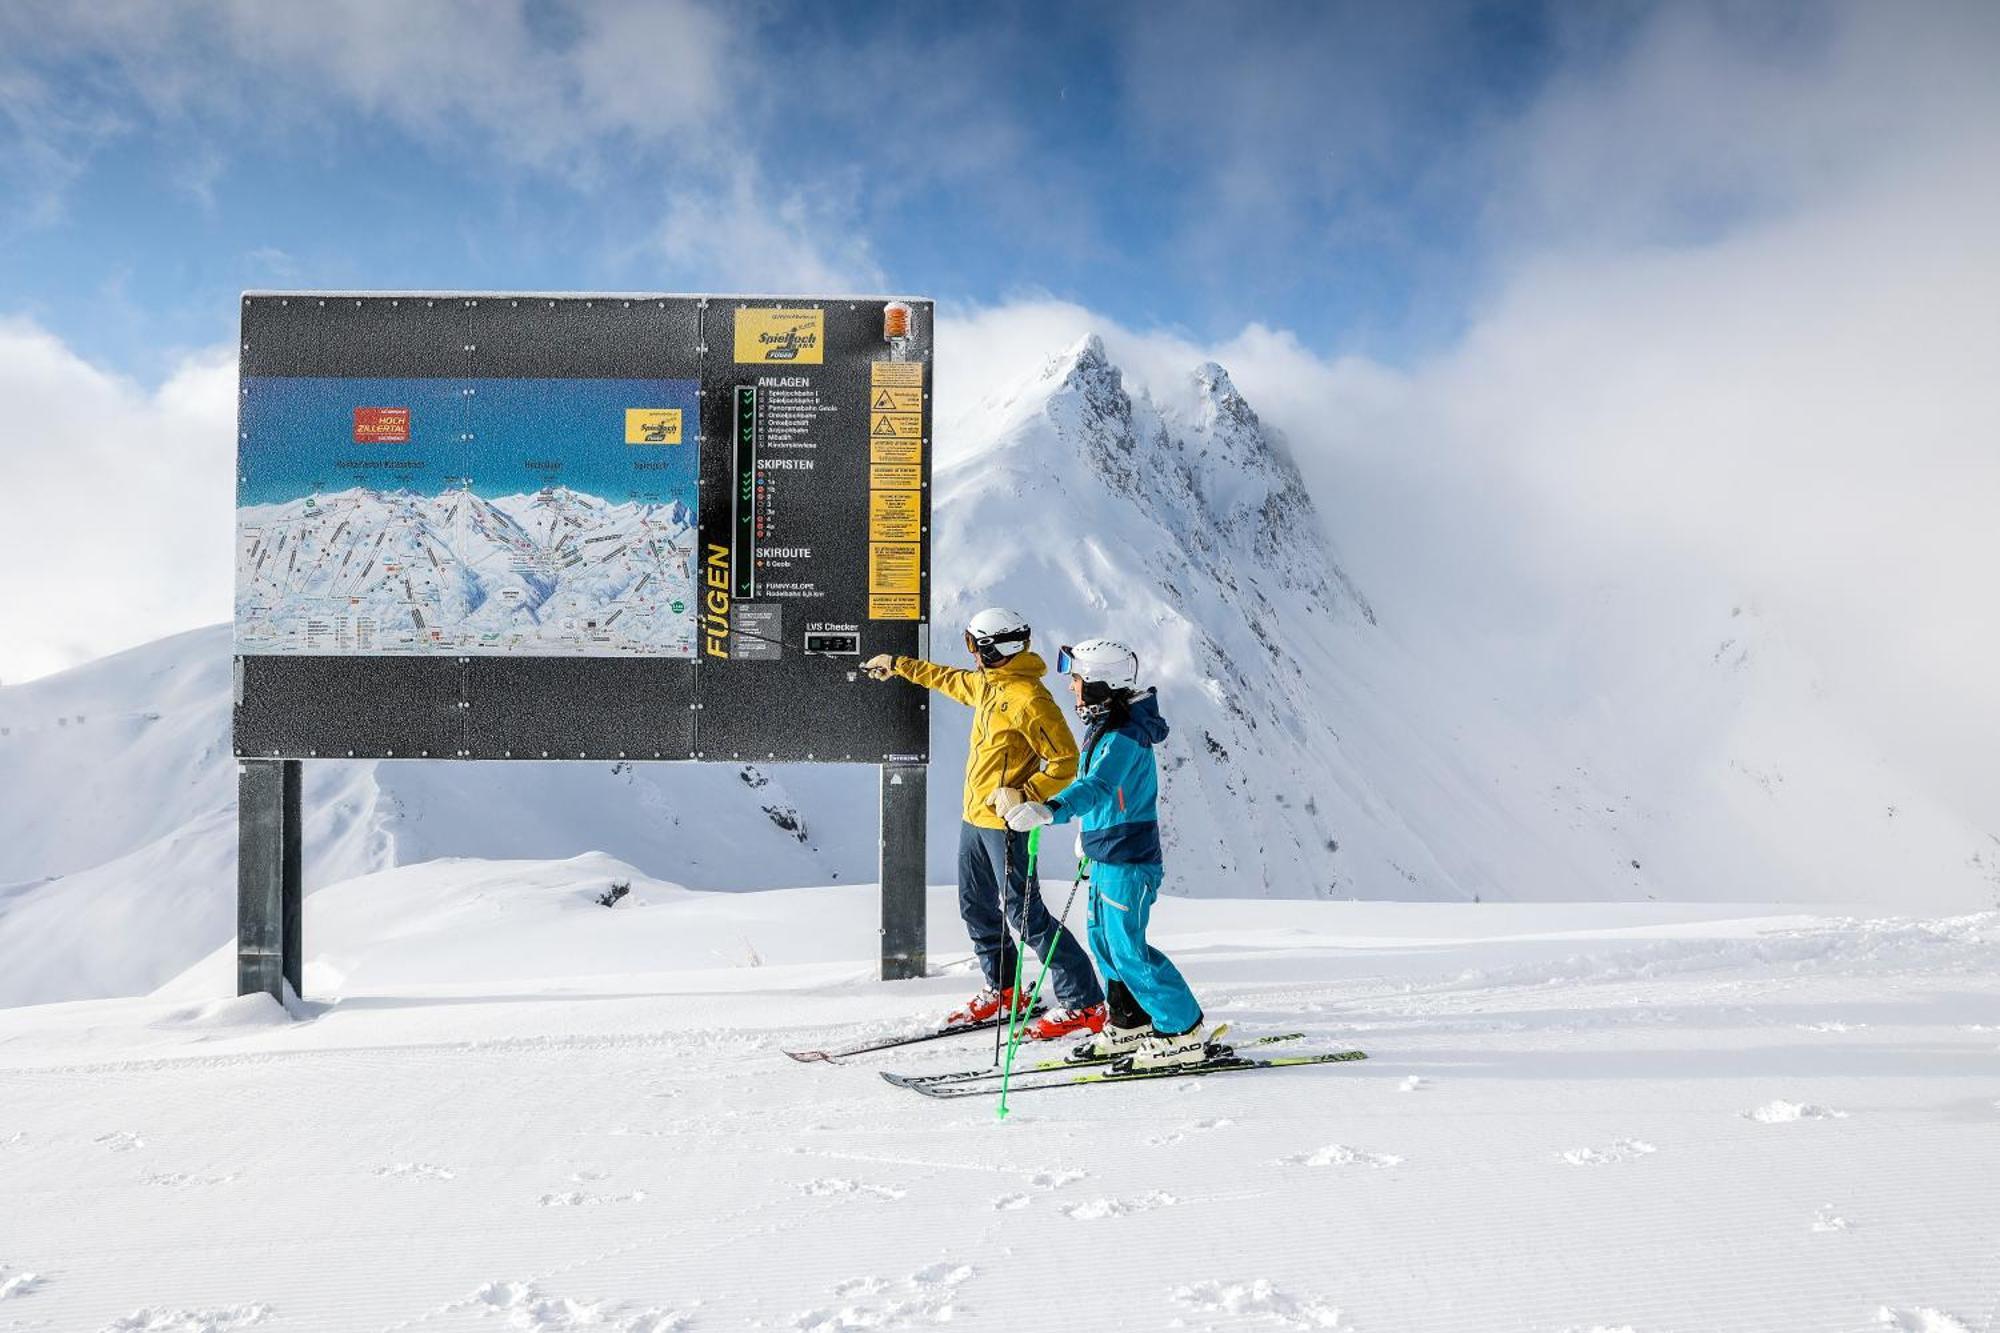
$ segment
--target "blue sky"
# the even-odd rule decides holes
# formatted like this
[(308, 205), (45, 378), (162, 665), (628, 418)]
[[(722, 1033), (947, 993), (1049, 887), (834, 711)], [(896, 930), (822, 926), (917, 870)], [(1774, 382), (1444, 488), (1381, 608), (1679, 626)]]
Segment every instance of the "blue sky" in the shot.
[(1557, 74), (1611, 58), (1645, 28), (1645, 6), (1609, 6), (1587, 24), (1527, 5), (741, 5), (184, 5), (114, 9), (29, 2), (0, 13), (0, 310), (31, 317), (95, 363), (155, 381), (186, 351), (228, 338), (235, 292), (248, 286), (704, 290), (848, 283), (979, 305), (1044, 293), (1140, 326), (1218, 339), (1254, 320), (1293, 330), (1314, 345), (1401, 359), (1457, 334), (1486, 274), (1495, 236), (1489, 187), (1516, 126)]
[(2000, 743), (2000, 620), (1986, 613), (2000, 556), (2000, 374), (2000, 7), (1987, 0), (1598, 0), (1594, 3), (861, 5), (634, 0), (9, 1), (0, 5), (0, 561), (0, 680), (19, 680), (228, 615), (236, 405), (235, 294), (250, 287), (893, 291), (939, 297), (940, 457), (991, 427), (980, 408), (1087, 331), (1100, 333), (1137, 385), (1171, 388), (1214, 358), (1289, 441), (1347, 565), (1396, 634), (1478, 635), (1470, 652), (1536, 687), (1588, 699), (1598, 678), (1673, 655), (1736, 604), (1778, 608), (1887, 750), (1924, 746), (2000, 808), (1990, 754)]

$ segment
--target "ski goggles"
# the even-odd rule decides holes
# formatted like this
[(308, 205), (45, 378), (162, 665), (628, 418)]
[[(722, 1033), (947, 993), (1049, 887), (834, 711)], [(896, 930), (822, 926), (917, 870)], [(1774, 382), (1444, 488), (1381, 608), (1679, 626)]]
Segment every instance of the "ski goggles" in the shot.
[(1061, 645), (1057, 651), (1056, 672), (1060, 675), (1067, 675), (1072, 674), (1075, 667), (1074, 649), (1069, 645)]
[(979, 655), (999, 644), (1023, 642), (1028, 635), (1023, 631), (1012, 631), (998, 635), (975, 635), (968, 629), (964, 634), (964, 642), (968, 651)]

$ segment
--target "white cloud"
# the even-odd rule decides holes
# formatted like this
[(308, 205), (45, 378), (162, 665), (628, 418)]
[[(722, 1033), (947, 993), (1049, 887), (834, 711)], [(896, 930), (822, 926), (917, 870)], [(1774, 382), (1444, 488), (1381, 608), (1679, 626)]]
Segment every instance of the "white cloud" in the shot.
[(884, 279), (867, 243), (851, 224), (851, 202), (825, 190), (794, 189), (775, 194), (751, 164), (738, 164), (713, 183), (690, 177), (677, 183), (668, 200), (665, 217), (653, 238), (652, 250), (676, 272), (688, 275), (692, 286), (707, 291), (856, 293), (880, 291)]
[[(1513, 248), (1496, 256), (1496, 288), (1454, 347), (1407, 370), (1331, 354), (1254, 323), (1221, 344), (1117, 327), (1076, 306), (1039, 298), (955, 314), (940, 342), (940, 394), (962, 406), (1093, 327), (1140, 380), (1163, 385), (1203, 358), (1220, 360), (1264, 416), (1287, 432), (1353, 571), (1391, 628), (1462, 656), (1504, 696), (1539, 718), (1607, 707), (1650, 729), (1683, 701), (1646, 694), (1662, 664), (1714, 649), (1707, 637), (1737, 604), (1760, 607), (1812, 664), (1828, 706), (1855, 739), (1979, 826), (2000, 830), (2000, 780), (1989, 758), (2000, 745), (2000, 572), (2000, 86), (1989, 78), (2000, 36), (1992, 11), (1927, 9), (1936, 22), (1904, 25), (1876, 7), (1860, 7), (1815, 42), (1760, 61), (1743, 58), (1724, 28), (1672, 16), (1589, 77), (1566, 78), (1507, 138), (1519, 189), (1501, 199)], [(1722, 200), (1692, 233), (1688, 200)]]
[(218, 348), (187, 360), (154, 392), (86, 364), (54, 337), (26, 320), (0, 320), (0, 397), (8, 417), (0, 451), (9, 491), (0, 504), (0, 569), (7, 570), (7, 590), (0, 604), (0, 681), (32, 677), (198, 624), (228, 619), (232, 568), (235, 359), (230, 348)]
[[(0, 8), (0, 113), (18, 105), (34, 110), (35, 68), (63, 68), (71, 98), (99, 107), (126, 107), (183, 129), (222, 120), (235, 140), (282, 130), (312, 133), (355, 110), (430, 142), (475, 147), (498, 162), (541, 167), (578, 180), (601, 176), (618, 144), (688, 144), (685, 156), (704, 156), (697, 131), (713, 131), (726, 104), (736, 29), (714, 7), (691, 0), (610, 0), (560, 12), (520, 0), (442, 0), (414, 5), (395, 0), (327, 0), (301, 5), (202, 0), (181, 5), (30, 3)], [(118, 126), (85, 136), (43, 111), (21, 133), (37, 157), (59, 160), (70, 175)], [(197, 144), (194, 171), (201, 173), (214, 144)]]

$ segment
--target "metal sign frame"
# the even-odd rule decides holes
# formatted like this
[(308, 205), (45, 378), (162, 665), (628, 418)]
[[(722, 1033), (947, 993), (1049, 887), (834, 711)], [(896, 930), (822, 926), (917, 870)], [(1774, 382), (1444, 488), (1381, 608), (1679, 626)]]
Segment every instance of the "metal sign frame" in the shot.
[[(928, 704), (916, 686), (864, 684), (858, 663), (876, 652), (924, 656), (929, 640), (932, 304), (858, 297), (246, 292), (242, 305), (239, 502), (247, 495), (252, 460), (286, 448), (283, 392), (302, 383), (416, 383), (452, 429), (430, 440), (451, 466), (429, 465), (470, 488), (493, 460), (501, 402), (534, 404), (537, 385), (630, 381), (693, 385), (694, 407), (679, 447), (698, 450), (690, 598), (697, 625), (693, 656), (625, 655), (593, 645), (524, 654), (442, 638), (434, 649), (244, 650), (241, 578), (233, 724), (239, 767), (239, 991), (300, 992), (300, 762), (314, 759), (850, 762), (881, 765), (882, 975), (921, 976)], [(410, 409), (356, 406), (353, 438), (409, 438)], [(427, 625), (412, 588), (410, 615), (419, 629)]]

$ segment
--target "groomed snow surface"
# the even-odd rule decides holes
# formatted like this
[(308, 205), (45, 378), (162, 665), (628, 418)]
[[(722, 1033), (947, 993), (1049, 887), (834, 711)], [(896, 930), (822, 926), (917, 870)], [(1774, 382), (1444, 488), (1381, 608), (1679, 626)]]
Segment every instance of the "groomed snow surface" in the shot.
[[(1294, 1329), (1478, 1331), (1995, 1330), (2000, 1296), (2000, 915), (1873, 921), (1714, 905), (1418, 905), (1169, 900), (1156, 923), (1212, 1011), (1245, 1035), (1303, 1029), (1298, 1049), (1365, 1047), (1365, 1064), (1020, 1094), (1004, 1123), (988, 1100), (932, 1101), (882, 1083), (874, 1071), (958, 1068), (990, 1060), (991, 1042), (972, 1036), (838, 1064), (796, 1064), (781, 1052), (888, 1035), (942, 1011), (973, 986), (949, 890), (932, 894), (932, 977), (890, 985), (872, 979), (877, 903), (869, 886), (727, 894), (688, 892), (596, 854), (560, 862), (438, 861), (332, 884), (307, 899), (308, 997), (290, 1015), (263, 997), (234, 999), (226, 949), (153, 995), (0, 1011), (0, 1330), (399, 1330)], [(614, 908), (596, 902), (615, 881), (633, 886)]]

